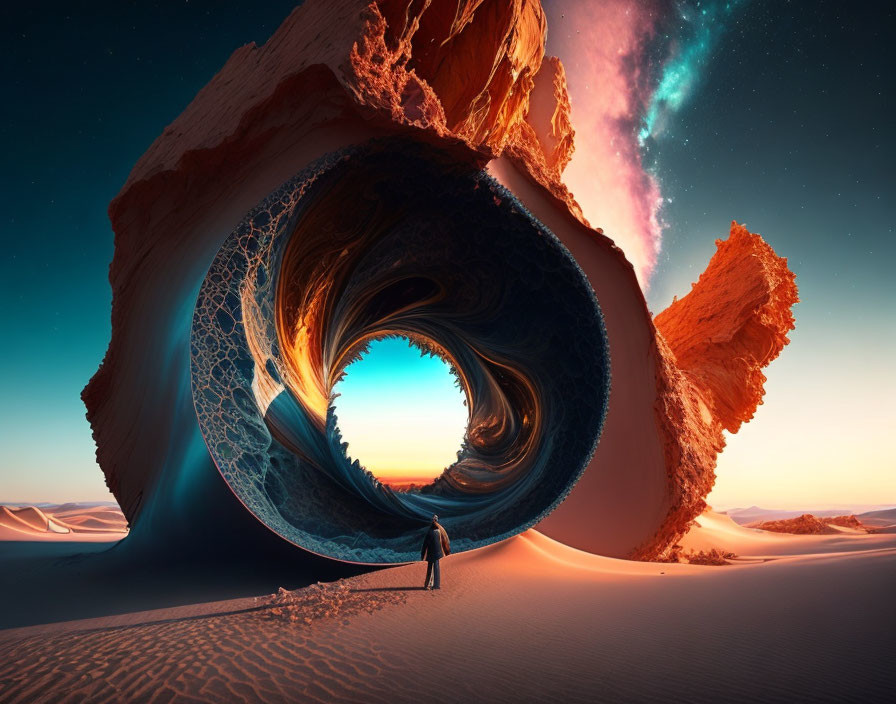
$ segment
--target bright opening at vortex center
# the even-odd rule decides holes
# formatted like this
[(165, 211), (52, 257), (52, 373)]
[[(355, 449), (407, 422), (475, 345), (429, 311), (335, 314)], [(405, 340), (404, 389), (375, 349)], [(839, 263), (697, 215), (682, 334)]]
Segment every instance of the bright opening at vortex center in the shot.
[(395, 488), (429, 484), (456, 461), (467, 428), (468, 416), (464, 393), (446, 362), (437, 356), (421, 355), (421, 350), (404, 337), (373, 340), (364, 356), (349, 365), (342, 380), (334, 386), (336, 418), (343, 442), (348, 443), (347, 454), (376, 476), (380, 481)]

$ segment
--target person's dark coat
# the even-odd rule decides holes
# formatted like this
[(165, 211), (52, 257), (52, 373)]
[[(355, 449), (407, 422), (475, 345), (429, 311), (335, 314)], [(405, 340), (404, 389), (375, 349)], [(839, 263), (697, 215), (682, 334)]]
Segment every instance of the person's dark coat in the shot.
[(433, 562), (440, 559), (450, 553), (450, 549), (447, 534), (439, 524), (432, 524), (425, 535), (421, 552), (421, 560), (425, 560), (429, 562)]

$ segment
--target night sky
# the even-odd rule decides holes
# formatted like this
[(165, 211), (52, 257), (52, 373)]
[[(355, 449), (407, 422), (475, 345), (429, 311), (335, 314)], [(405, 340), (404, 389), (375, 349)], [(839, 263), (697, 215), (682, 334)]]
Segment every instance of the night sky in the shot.
[(896, 452), (893, 447), (896, 343), (896, 282), (892, 273), (896, 259), (896, 194), (894, 124), (894, 10), (881, 11), (882, 3), (793, 2), (766, 1), (745, 4), (710, 56), (693, 97), (675, 117), (668, 134), (657, 141), (653, 152), (666, 199), (663, 247), (647, 299), (654, 313), (663, 309), (674, 295), (685, 295), (715, 249), (714, 238), (724, 237), (733, 218), (763, 235), (796, 273), (801, 301), (795, 308), (796, 325), (790, 344), (768, 368), (765, 403), (720, 456), (716, 489), (709, 501), (722, 507), (746, 503), (815, 507), (853, 501), (870, 504), (896, 502)]
[[(664, 233), (647, 298), (655, 313), (696, 280), (733, 218), (762, 234), (795, 270), (801, 297), (791, 344), (769, 368), (766, 403), (723, 453), (713, 504), (816, 505), (896, 502), (896, 454), (889, 440), (896, 423), (892, 405), (896, 382), (890, 361), (896, 357), (893, 264), (896, 259), (893, 119), (894, 11), (881, 3), (751, 1), (736, 7), (705, 58), (695, 65), (696, 81), (689, 97), (645, 144), (645, 158), (662, 187)], [(92, 3), (90, 10), (51, 3), (3, 10), (5, 104), (0, 119), (4, 164), (2, 175), (3, 394), (0, 398), (0, 501), (96, 500), (109, 498), (93, 458), (93, 445), (79, 393), (96, 368), (108, 344), (111, 292), (106, 278), (114, 241), (105, 210), (136, 160), (242, 43), (265, 41), (296, 3), (193, 3)]]

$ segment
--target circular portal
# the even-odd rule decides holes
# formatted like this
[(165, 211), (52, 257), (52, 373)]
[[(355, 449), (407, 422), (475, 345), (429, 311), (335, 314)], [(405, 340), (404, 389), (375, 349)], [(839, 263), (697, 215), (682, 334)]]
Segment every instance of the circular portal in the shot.
[[(455, 552), (480, 547), (522, 532), (546, 516), (570, 491), (593, 455), (606, 411), (609, 388), (608, 346), (598, 303), (584, 275), (561, 243), (508, 192), (485, 173), (461, 167), (436, 150), (400, 140), (385, 140), (325, 157), (282, 186), (254, 210), (223, 243), (201, 287), (194, 316), (191, 340), (192, 390), (200, 428), (221, 475), (242, 503), (271, 530), (305, 549), (340, 560), (364, 563), (409, 562), (419, 557), (420, 531), (436, 512), (451, 535)], [(333, 409), (333, 386), (372, 340), (399, 335), (446, 361), (457, 373), (469, 406), (465, 440), (457, 459), (435, 483), (414, 491), (394, 492), (347, 455)]]
[(464, 440), (468, 419), (466, 400), (457, 375), (444, 360), (415, 346), (406, 338), (397, 336), (372, 341), (364, 354), (346, 367), (341, 378), (333, 387), (336, 426), (347, 447), (346, 452), (349, 459), (357, 459), (363, 467), (391, 489), (408, 491), (422, 488), (432, 483), (450, 466), (456, 462)]

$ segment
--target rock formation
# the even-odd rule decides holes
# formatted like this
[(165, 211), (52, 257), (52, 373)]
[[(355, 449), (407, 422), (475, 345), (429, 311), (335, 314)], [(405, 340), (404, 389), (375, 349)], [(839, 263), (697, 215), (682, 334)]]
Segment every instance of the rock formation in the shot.
[(748, 524), (751, 527), (774, 532), (796, 534), (830, 534), (840, 532), (834, 526), (860, 531), (867, 529), (855, 515), (848, 515), (829, 517), (817, 517), (811, 514), (804, 514), (795, 518), (759, 522)]
[(655, 558), (672, 545), (703, 508), (714, 479), (715, 457), (724, 445), (723, 428), (733, 432), (752, 415), (762, 396), (762, 368), (779, 353), (794, 322), (789, 309), (797, 299), (792, 274), (762, 239), (735, 225), (692, 292), (652, 320), (631, 264), (609, 236), (588, 226), (561, 176), (575, 142), (561, 62), (544, 58), (545, 17), (537, 0), (489, 1), (309, 0), (291, 14), (263, 47), (243, 46), (140, 158), (109, 210), (116, 237), (110, 280), (113, 290), (112, 339), (102, 365), (83, 393), (106, 481), (132, 525), (130, 544), (226, 541), (219, 527), (238, 527), (248, 514), (227, 490), (202, 439), (190, 392), (190, 326), (199, 287), (223, 242), (250, 209), (288, 179), (324, 155), (385, 136), (437, 148), (446, 158), (445, 168), (486, 169), (568, 248), (594, 288), (602, 311), (610, 346), (612, 383), (609, 410), (598, 450), (581, 480), (563, 504), (538, 527), (550, 536), (580, 548), (618, 557)]
[(798, 517), (773, 521), (766, 521), (749, 525), (752, 527), (773, 532), (796, 534), (829, 534), (834, 533), (837, 531), (832, 528), (824, 521), (811, 514), (804, 514)]
[(825, 517), (820, 520), (829, 525), (834, 525), (859, 530), (865, 530), (865, 527), (858, 517), (853, 514), (848, 515), (831, 517)]
[(716, 241), (717, 251), (690, 293), (673, 303), (655, 318), (656, 327), (668, 344), (677, 366), (700, 392), (713, 419), (729, 432), (737, 432), (741, 424), (751, 419), (764, 394), (762, 369), (775, 359), (788, 341), (786, 334), (795, 327), (791, 307), (797, 300), (794, 274), (787, 267), (786, 260), (776, 256), (772, 248), (757, 235), (749, 233), (744, 226), (732, 223), (729, 239)]

